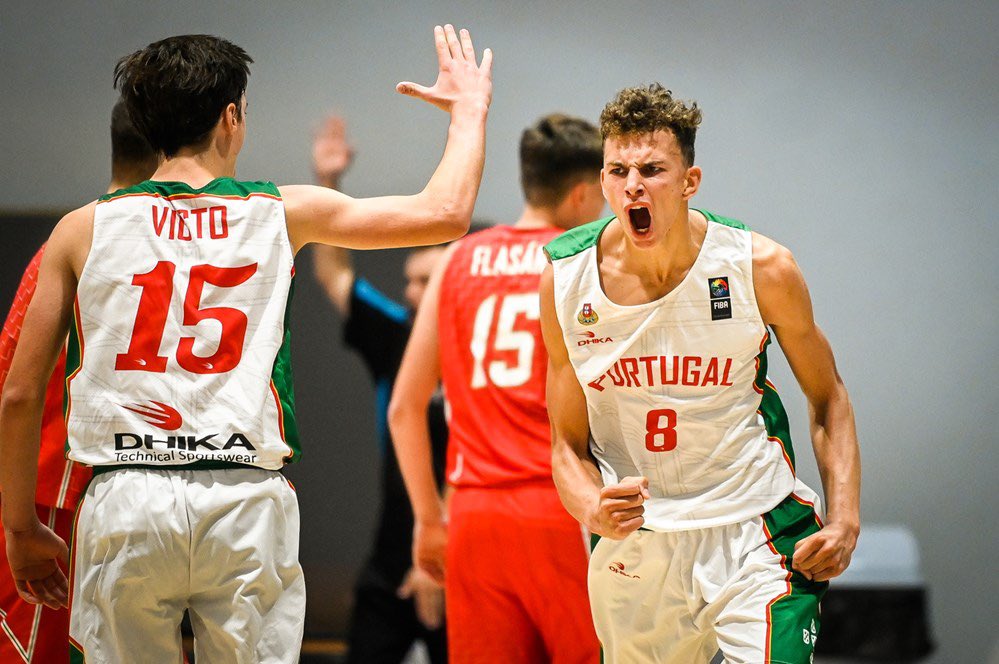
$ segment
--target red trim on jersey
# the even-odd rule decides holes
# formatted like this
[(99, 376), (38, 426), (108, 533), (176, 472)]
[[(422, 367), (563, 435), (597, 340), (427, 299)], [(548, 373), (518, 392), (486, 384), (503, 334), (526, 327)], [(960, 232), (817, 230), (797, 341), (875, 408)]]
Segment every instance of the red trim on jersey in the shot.
[(131, 197), (139, 197), (143, 196), (168, 200), (180, 200), (200, 198), (214, 198), (230, 200), (247, 200), (254, 197), (262, 197), (274, 200), (281, 201), (281, 197), (260, 192), (254, 192), (244, 196), (217, 194), (203, 192), (201, 193), (185, 193), (169, 195), (164, 195), (153, 192), (134, 192), (120, 195), (98, 201), (98, 204), (105, 203)]

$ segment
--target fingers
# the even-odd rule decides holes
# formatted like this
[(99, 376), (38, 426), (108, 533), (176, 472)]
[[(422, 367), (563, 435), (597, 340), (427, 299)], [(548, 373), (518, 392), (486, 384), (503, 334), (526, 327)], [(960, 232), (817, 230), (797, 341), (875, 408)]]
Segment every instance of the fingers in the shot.
[(451, 59), (450, 51), (445, 34), (444, 28), (440, 26), (435, 26), (434, 31), (435, 49), (437, 53), (439, 67), (445, 66)]
[(826, 581), (842, 573), (849, 563), (850, 556), (849, 551), (835, 540), (825, 536), (825, 532), (821, 531), (796, 543), (792, 564), (792, 568), (800, 573), (808, 579), (814, 581)]
[(68, 604), (68, 590), (65, 576), (58, 568), (56, 572), (43, 579), (27, 581), (28, 592), (38, 601), (32, 603), (40, 603), (51, 609), (67, 608)]
[(462, 54), (465, 60), (466, 60), (475, 64), (476, 60), (474, 49), (469, 31), (466, 29), (461, 29), (459, 35)]
[(445, 36), (451, 59), (458, 60), (464, 60), (465, 58), (461, 48), (461, 44), (453, 26), (450, 23), (444, 26)]
[(397, 92), (410, 96), (422, 99), (427, 99), (430, 95), (430, 90), (424, 86), (411, 82), (400, 82), (396, 87)]
[(26, 580), (15, 579), (15, 586), (20, 596), (27, 602), (31, 604), (39, 604), (43, 602), (33, 593), (31, 591)]
[(603, 487), (600, 492), (601, 498), (620, 498), (634, 496), (641, 496), (642, 500), (650, 498), (650, 494), (648, 488), (648, 479), (644, 477), (625, 477), (616, 484)]
[(485, 75), (491, 79), (491, 70), (493, 58), (493, 53), (490, 48), (486, 48), (483, 52), (482, 62), (480, 68), (480, 69)]

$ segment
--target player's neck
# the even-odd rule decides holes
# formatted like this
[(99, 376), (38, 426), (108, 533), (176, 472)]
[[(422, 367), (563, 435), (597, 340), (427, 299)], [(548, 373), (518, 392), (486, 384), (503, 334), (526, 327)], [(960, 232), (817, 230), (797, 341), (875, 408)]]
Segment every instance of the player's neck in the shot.
[(514, 225), (515, 228), (523, 229), (548, 228), (563, 230), (568, 230), (580, 224), (577, 214), (566, 205), (560, 205), (553, 207), (542, 207), (525, 204), (521, 216)]
[(635, 246), (621, 229), (617, 253), (622, 267), (625, 271), (640, 275), (643, 280), (652, 283), (660, 283), (667, 286), (679, 280), (689, 271), (699, 254), (706, 232), (706, 223), (698, 213), (685, 210), (685, 214), (673, 222), (660, 241), (653, 247), (642, 249)]
[(224, 155), (210, 146), (206, 149), (182, 148), (176, 155), (164, 159), (150, 179), (157, 181), (168, 181), (183, 182), (195, 188), (199, 188), (220, 177), (235, 177), (235, 156)]

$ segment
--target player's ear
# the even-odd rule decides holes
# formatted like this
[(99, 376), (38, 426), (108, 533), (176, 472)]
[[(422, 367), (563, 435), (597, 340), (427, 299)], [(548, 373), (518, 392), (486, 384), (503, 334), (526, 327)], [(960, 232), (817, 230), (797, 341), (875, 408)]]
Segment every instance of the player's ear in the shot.
[(683, 195), (684, 200), (687, 200), (694, 196), (698, 189), (702, 178), (702, 171), (699, 166), (691, 166), (686, 171)]
[(235, 103), (230, 102), (222, 111), (219, 121), (226, 133), (233, 133), (241, 121), (240, 112)]

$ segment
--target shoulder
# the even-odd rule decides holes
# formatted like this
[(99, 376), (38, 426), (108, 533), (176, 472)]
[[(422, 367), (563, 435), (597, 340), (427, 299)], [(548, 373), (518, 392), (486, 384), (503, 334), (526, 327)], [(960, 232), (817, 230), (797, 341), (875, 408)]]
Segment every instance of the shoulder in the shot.
[(577, 227), (565, 232), (549, 242), (545, 247), (545, 251), (551, 261), (557, 261), (580, 253), (596, 244), (604, 228), (614, 220), (615, 216), (610, 216)]
[(784, 246), (770, 238), (752, 231), (752, 254), (754, 281), (759, 285), (767, 285), (800, 275), (800, 270), (791, 251)]
[(753, 280), (759, 309), (764, 322), (769, 325), (784, 325), (798, 321), (811, 321), (811, 302), (803, 275), (791, 251), (775, 241), (757, 233), (753, 233)]
[(83, 266), (89, 253), (93, 237), (94, 217), (98, 202), (94, 201), (67, 214), (58, 222), (45, 246), (43, 261), (61, 267), (69, 267), (77, 276), (82, 272)]

